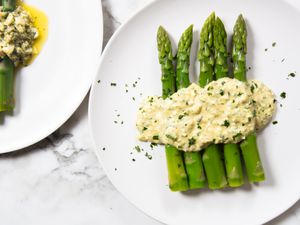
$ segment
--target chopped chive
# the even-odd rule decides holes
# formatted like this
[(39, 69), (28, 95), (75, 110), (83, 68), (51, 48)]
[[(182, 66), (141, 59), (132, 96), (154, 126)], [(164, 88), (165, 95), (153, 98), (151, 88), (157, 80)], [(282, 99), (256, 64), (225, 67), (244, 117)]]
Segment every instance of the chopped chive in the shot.
[(230, 126), (230, 122), (227, 120), (225, 120), (222, 126), (229, 127)]
[(159, 140), (159, 135), (155, 135), (151, 138), (154, 140)]
[(189, 139), (189, 147), (190, 147), (196, 143), (196, 140), (194, 138), (190, 138), (192, 139)]
[(287, 76), (290, 77), (295, 77), (297, 75), (295, 73), (291, 73)]
[(285, 97), (286, 99), (286, 92), (282, 92), (280, 95), (280, 97), (284, 99)]

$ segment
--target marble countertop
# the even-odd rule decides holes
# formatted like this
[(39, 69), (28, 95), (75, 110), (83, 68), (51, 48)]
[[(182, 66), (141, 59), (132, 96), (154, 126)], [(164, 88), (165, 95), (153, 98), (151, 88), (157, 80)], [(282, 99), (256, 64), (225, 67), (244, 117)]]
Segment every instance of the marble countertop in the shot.
[[(128, 224), (159, 225), (160, 223), (150, 218), (131, 205), (112, 185), (106, 176), (93, 151), (91, 138), (89, 134), (87, 116), (88, 97), (84, 101), (72, 117), (58, 130), (40, 142), (21, 151), (0, 155), (0, 225), (54, 225), (85, 225), (108, 224), (113, 225)], [(118, 27), (134, 12), (152, 0), (103, 0), (104, 32), (104, 46)], [(268, 223), (268, 225), (289, 225), (300, 224), (300, 200), (291, 208), (279, 217)]]

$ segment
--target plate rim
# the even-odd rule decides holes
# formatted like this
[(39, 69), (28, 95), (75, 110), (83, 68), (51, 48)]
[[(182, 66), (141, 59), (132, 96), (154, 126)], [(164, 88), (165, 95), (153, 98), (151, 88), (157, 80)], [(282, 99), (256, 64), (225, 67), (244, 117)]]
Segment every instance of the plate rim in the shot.
[[(52, 126), (51, 127), (50, 125), (48, 130), (35, 136), (36, 137), (26, 141), (25, 141), (19, 144), (15, 144), (3, 150), (1, 148), (0, 153), (1, 154), (3, 154), (12, 152), (25, 150), (29, 147), (37, 143), (45, 138), (50, 135), (62, 126), (75, 112), (81, 104), (87, 95), (91, 87), (92, 83), (97, 75), (100, 62), (100, 59), (98, 59), (97, 58), (97, 62), (93, 67), (94, 72), (90, 75), (92, 76), (91, 83), (85, 87), (83, 89), (82, 93), (83, 93), (81, 98), (78, 98), (78, 100), (70, 109), (66, 114), (65, 112), (65, 116)], [(102, 1), (100, 0), (94, 0), (95, 3), (99, 9), (98, 14), (101, 20), (99, 25), (100, 25), (98, 29), (100, 29), (100, 38), (101, 38), (99, 42), (100, 44), (99, 58), (100, 58), (101, 54), (102, 54), (103, 42), (104, 33), (103, 32), (104, 28), (103, 13)], [(95, 51), (98, 51), (98, 48), (95, 48)]]
[[(92, 125), (92, 106), (94, 101), (94, 93), (97, 85), (97, 81), (99, 78), (100, 70), (103, 63), (105, 57), (110, 48), (114, 44), (115, 40), (126, 27), (128, 24), (154, 4), (159, 4), (160, 0), (153, 0), (142, 7), (136, 10), (127, 17), (124, 21), (117, 29), (113, 34), (106, 45), (101, 55), (96, 75), (94, 78), (89, 95), (88, 108), (88, 127), (90, 135), (92, 139), (92, 147), (95, 154), (100, 164), (106, 175), (112, 184), (116, 189), (129, 203), (146, 216), (151, 218), (159, 223), (166, 224), (158, 218), (156, 218), (147, 213), (145, 210), (140, 208), (139, 206), (129, 199), (129, 197), (122, 192), (115, 184), (111, 178), (110, 172), (108, 174), (107, 168), (103, 167), (102, 160), (99, 151), (98, 152)], [(260, 221), (256, 221), (260, 224), (264, 224), (270, 222), (279, 217), (285, 212), (286, 212), (296, 204), (300, 199), (300, 191), (298, 197), (294, 200), (285, 204), (287, 205), (278, 210), (278, 212), (274, 213), (270, 216), (265, 218)], [(294, 6), (289, 2), (285, 0), (280, 0), (282, 1), (294, 8)], [(200, 0), (203, 1), (208, 1), (206, 0)]]

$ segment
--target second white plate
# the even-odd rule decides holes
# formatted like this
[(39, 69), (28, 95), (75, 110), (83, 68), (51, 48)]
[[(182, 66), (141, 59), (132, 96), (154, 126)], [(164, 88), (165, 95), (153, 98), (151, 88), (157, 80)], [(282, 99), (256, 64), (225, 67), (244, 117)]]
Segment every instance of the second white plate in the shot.
[(60, 1), (60, 0), (45, 1), (35, 0), (27, 0), (26, 3), (35, 7), (45, 12), (49, 20), (49, 37), (41, 53), (31, 65), (22, 69), (16, 77), (16, 107), (12, 115), (6, 114), (7, 115), (0, 114), (0, 153), (3, 153), (23, 148), (35, 143), (49, 135), (62, 125), (72, 114), (80, 104), (87, 93), (95, 75), (102, 49), (102, 28), (103, 30), (101, 0), (90, 0), (87, 4), (87, 0), (77, 0), (76, 2), (69, 0)]

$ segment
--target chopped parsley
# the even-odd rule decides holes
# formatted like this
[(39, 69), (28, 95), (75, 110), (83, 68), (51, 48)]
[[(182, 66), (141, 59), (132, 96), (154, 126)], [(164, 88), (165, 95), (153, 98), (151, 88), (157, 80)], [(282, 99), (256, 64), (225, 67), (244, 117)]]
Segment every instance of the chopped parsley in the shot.
[(295, 77), (297, 75), (295, 73), (291, 73), (287, 76), (290, 77)]
[(132, 97), (132, 100), (135, 101), (135, 97)]
[(230, 122), (227, 120), (225, 120), (222, 126), (229, 127), (230, 126)]
[(100, 83), (101, 81), (102, 80), (98, 80), (97, 83)]
[(155, 135), (151, 138), (154, 140), (159, 140), (159, 135)]
[(268, 48), (265, 48), (264, 51), (268, 51)]
[(200, 125), (200, 121), (197, 122), (197, 127), (198, 129), (202, 129), (202, 127)]
[(224, 94), (224, 90), (221, 89), (220, 91), (220, 95), (223, 96)]
[(286, 97), (286, 92), (282, 92), (280, 95), (281, 98), (285, 99)]
[(178, 116), (179, 121), (180, 120), (184, 117), (188, 115), (186, 112), (185, 113)]
[(272, 124), (274, 125), (278, 124), (278, 121), (273, 121)]
[(251, 93), (254, 93), (255, 86), (253, 85), (250, 86)]
[(152, 96), (149, 100), (149, 103), (153, 103), (153, 97)]
[(276, 46), (276, 42), (273, 42), (272, 45), (272, 47), (275, 47)]
[(101, 149), (104, 151), (107, 149), (104, 147)]
[(146, 131), (148, 128), (147, 127), (143, 127), (143, 131)]
[(112, 83), (109, 85), (113, 86), (117, 86), (117, 84), (116, 83)]
[(158, 145), (155, 143), (151, 143), (150, 146), (151, 150), (152, 149), (156, 146)]
[(169, 134), (166, 134), (166, 137), (171, 140), (174, 141), (176, 141), (178, 139)]
[(142, 150), (144, 149), (140, 149), (142, 148), (138, 145), (133, 148), (138, 152), (144, 151)]
[(152, 155), (150, 155), (150, 154), (146, 152), (145, 155), (149, 160), (152, 160)]
[(194, 138), (190, 138), (192, 139), (189, 139), (189, 147), (190, 147), (196, 143), (196, 140)]

